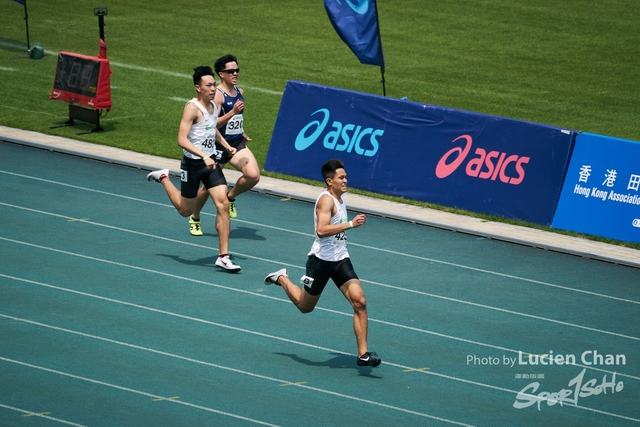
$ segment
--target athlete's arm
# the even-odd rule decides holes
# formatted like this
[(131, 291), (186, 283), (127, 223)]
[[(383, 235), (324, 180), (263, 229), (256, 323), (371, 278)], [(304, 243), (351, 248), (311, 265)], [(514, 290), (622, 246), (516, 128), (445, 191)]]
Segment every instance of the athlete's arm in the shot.
[(352, 228), (358, 227), (362, 225), (366, 222), (366, 216), (363, 214), (356, 215), (352, 221), (339, 224), (330, 224), (331, 217), (335, 214), (335, 205), (331, 196), (324, 194), (318, 201), (316, 207), (317, 224), (316, 231), (317, 234), (320, 238), (332, 236)]
[(179, 128), (178, 137), (178, 145), (183, 149), (195, 155), (196, 156), (204, 158), (206, 154), (196, 148), (194, 144), (189, 141), (188, 136), (191, 130), (192, 125), (199, 122), (202, 118), (202, 112), (192, 103), (190, 102), (185, 106)]
[[(247, 134), (243, 132), (243, 137), (246, 142), (248, 142), (252, 141), (252, 137), (251, 139)], [(242, 95), (244, 99), (244, 92), (242, 88), (238, 88), (238, 90)], [(242, 105), (242, 109), (244, 109), (244, 102)]]
[(216, 141), (220, 143), (227, 151), (229, 154), (233, 156), (235, 154), (237, 150), (228, 143), (219, 130), (220, 129), (216, 129)]

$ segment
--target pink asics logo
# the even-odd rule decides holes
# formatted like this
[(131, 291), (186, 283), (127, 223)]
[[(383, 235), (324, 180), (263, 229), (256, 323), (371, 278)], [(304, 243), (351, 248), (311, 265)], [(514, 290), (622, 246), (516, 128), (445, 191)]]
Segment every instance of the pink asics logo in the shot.
[[(525, 172), (523, 165), (529, 163), (530, 157), (514, 155), (507, 155), (507, 153), (496, 151), (491, 151), (487, 153), (483, 148), (476, 148), (475, 153), (476, 157), (471, 158), (468, 162), (465, 169), (467, 175), (473, 177), (481, 179), (490, 179), (494, 181), (498, 178), (504, 183), (508, 183), (516, 186), (522, 182), (525, 176)], [(469, 135), (462, 135), (452, 141), (453, 143), (463, 138), (466, 142), (465, 147), (455, 147), (445, 153), (436, 166), (436, 176), (441, 179), (449, 176), (464, 162), (472, 147), (472, 137)], [(507, 167), (514, 162), (516, 176), (511, 176), (507, 175)], [(451, 156), (455, 157), (450, 161)]]

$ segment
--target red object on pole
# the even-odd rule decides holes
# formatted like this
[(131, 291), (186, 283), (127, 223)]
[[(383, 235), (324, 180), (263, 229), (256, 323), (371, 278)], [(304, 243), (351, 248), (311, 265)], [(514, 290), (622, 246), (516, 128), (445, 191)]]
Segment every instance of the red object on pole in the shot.
[(103, 39), (100, 39), (100, 48), (98, 58), (106, 59), (107, 57), (107, 48), (106, 44)]

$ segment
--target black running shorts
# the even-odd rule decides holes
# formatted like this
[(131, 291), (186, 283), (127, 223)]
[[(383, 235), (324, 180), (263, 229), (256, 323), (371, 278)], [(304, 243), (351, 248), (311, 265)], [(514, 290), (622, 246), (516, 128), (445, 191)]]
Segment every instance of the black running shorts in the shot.
[(222, 171), (222, 166), (217, 163), (215, 169), (208, 169), (202, 159), (191, 159), (184, 156), (181, 162), (181, 193), (184, 198), (195, 198), (197, 194), (201, 181), (207, 189), (218, 186), (227, 185), (226, 179)]
[(325, 261), (318, 258), (314, 255), (309, 255), (306, 265), (306, 276), (314, 279), (311, 286), (304, 285), (305, 290), (311, 295), (316, 296), (320, 295), (323, 291), (329, 279), (332, 279), (338, 289), (348, 281), (352, 279), (358, 279), (349, 257), (339, 261)]

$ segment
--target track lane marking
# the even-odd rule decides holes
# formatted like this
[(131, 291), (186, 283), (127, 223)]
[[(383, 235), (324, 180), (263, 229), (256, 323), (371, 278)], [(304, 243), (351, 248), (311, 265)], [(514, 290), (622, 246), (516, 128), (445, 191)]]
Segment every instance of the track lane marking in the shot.
[[(383, 248), (360, 244), (356, 242), (350, 242), (349, 246), (360, 247), (367, 249), (415, 259), (422, 261), (435, 263), (510, 279), (527, 282), (572, 292), (634, 304), (640, 305), (640, 301), (633, 300), (555, 284), (537, 280), (479, 268), (461, 264), (395, 251)], [(65, 183), (39, 178), (29, 176), (8, 171), (0, 170), (0, 173), (38, 181), (105, 195), (167, 208), (174, 209), (172, 205), (137, 198)], [(301, 232), (280, 227), (249, 221), (236, 219), (233, 221), (246, 224), (313, 238), (314, 234)], [(413, 293), (420, 294), (421, 291), (387, 285), (377, 282), (360, 279), (364, 282), (376, 285)], [(170, 240), (173, 242), (178, 242), (187, 245), (202, 247), (201, 245), (196, 245), (182, 241)], [(215, 217), (215, 215), (202, 211), (202, 215)], [(286, 266), (292, 265), (271, 261), (275, 264)], [(153, 237), (160, 238), (162, 237), (147, 235)], [(21, 208), (17, 206), (9, 205), (13, 207)], [(291, 266), (301, 268), (303, 267)]]
[[(293, 386), (365, 403), (373, 404), (382, 407), (447, 422), (458, 425), (468, 425), (410, 410), (335, 392), (306, 385), (306, 382), (293, 382), (262, 375), (229, 367), (158, 350), (85, 333), (12, 316), (0, 314), (0, 317), (21, 322), (81, 336), (166, 356), (190, 362), (246, 375), (279, 383), (285, 386)], [(517, 395), (521, 392), (479, 382), (437, 373), (425, 368), (415, 368), (399, 364), (384, 362), (385, 365), (390, 365), (408, 371), (412, 371), (441, 378), (478, 386)], [(640, 420), (627, 416), (599, 410), (575, 404), (565, 403), (566, 406), (623, 419), (640, 422)], [(554, 399), (540, 397), (525, 393), (523, 395), (545, 401)], [(332, 352), (346, 354), (336, 350), (326, 349)], [(321, 349), (321, 347), (308, 345)], [(0, 360), (5, 359), (0, 356)], [(139, 308), (148, 308), (140, 306)]]

